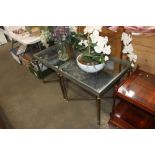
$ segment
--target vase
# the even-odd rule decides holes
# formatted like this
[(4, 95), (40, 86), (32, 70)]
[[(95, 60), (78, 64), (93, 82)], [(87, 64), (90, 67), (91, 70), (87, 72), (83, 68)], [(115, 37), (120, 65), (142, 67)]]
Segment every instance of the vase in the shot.
[(64, 47), (66, 46), (61, 43), (59, 43), (59, 45), (58, 56), (59, 60), (63, 61), (67, 61), (69, 58), (66, 47)]
[(105, 65), (105, 63), (97, 64), (90, 64), (86, 63), (88, 64), (82, 63), (80, 62), (82, 61), (79, 61), (82, 55), (81, 53), (76, 59), (78, 65), (80, 69), (88, 73), (95, 73), (103, 69)]

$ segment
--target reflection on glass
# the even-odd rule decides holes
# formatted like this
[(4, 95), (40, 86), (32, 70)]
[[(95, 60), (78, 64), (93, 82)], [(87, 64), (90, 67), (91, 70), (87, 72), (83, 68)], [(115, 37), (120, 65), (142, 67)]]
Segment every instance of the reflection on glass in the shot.
[(125, 95), (129, 97), (133, 97), (135, 94), (136, 93), (132, 90), (128, 90), (124, 87), (122, 87), (124, 86), (120, 87), (118, 91), (121, 93), (123, 93)]

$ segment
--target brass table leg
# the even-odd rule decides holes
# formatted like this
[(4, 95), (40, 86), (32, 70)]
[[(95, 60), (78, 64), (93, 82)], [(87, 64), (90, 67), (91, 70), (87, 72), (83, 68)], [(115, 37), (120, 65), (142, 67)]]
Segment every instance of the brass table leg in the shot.
[(63, 76), (58, 73), (59, 81), (61, 89), (63, 96), (64, 100), (67, 101), (68, 101), (68, 97), (67, 92), (65, 85)]
[(100, 125), (101, 124), (100, 120), (101, 122), (100, 118), (101, 120), (100, 116), (101, 118), (100, 114), (101, 115), (100, 111), (101, 113), (101, 98), (98, 96), (96, 96), (96, 100), (97, 112), (97, 124)]

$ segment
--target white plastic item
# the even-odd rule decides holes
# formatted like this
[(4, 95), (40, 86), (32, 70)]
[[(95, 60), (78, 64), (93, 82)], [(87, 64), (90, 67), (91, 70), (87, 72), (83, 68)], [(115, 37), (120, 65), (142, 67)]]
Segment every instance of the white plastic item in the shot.
[(3, 32), (0, 31), (0, 45), (2, 45), (6, 43), (7, 43), (7, 41), (5, 37)]

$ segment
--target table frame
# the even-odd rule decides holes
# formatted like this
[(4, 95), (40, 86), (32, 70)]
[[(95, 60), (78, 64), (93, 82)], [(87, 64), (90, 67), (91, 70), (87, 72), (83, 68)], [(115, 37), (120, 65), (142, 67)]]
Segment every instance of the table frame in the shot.
[[(118, 82), (119, 82), (119, 81), (123, 75), (127, 73), (129, 71), (130, 71), (131, 68), (128, 62), (128, 67), (127, 67), (120, 73), (119, 74), (119, 75), (115, 77), (112, 81), (102, 92), (98, 93), (94, 91), (86, 89), (85, 87), (81, 85), (74, 79), (72, 79), (65, 75), (64, 74), (62, 70), (63, 64), (59, 68), (55, 66), (49, 67), (51, 66), (47, 66), (47, 64), (44, 64), (44, 63), (39, 57), (38, 59), (35, 55), (35, 59), (36, 59), (45, 65), (46, 66), (56, 71), (57, 73), (58, 78), (59, 76), (59, 82), (63, 97), (65, 101), (69, 101), (70, 100), (67, 93), (67, 89), (65, 83), (66, 80), (70, 80), (71, 82), (75, 83), (81, 87), (85, 90), (89, 92), (94, 95), (95, 95), (96, 100), (97, 120), (97, 124), (100, 125), (101, 125), (101, 96), (104, 94)], [(127, 64), (127, 61), (123, 61), (126, 62)], [(64, 65), (66, 63), (65, 61)]]

